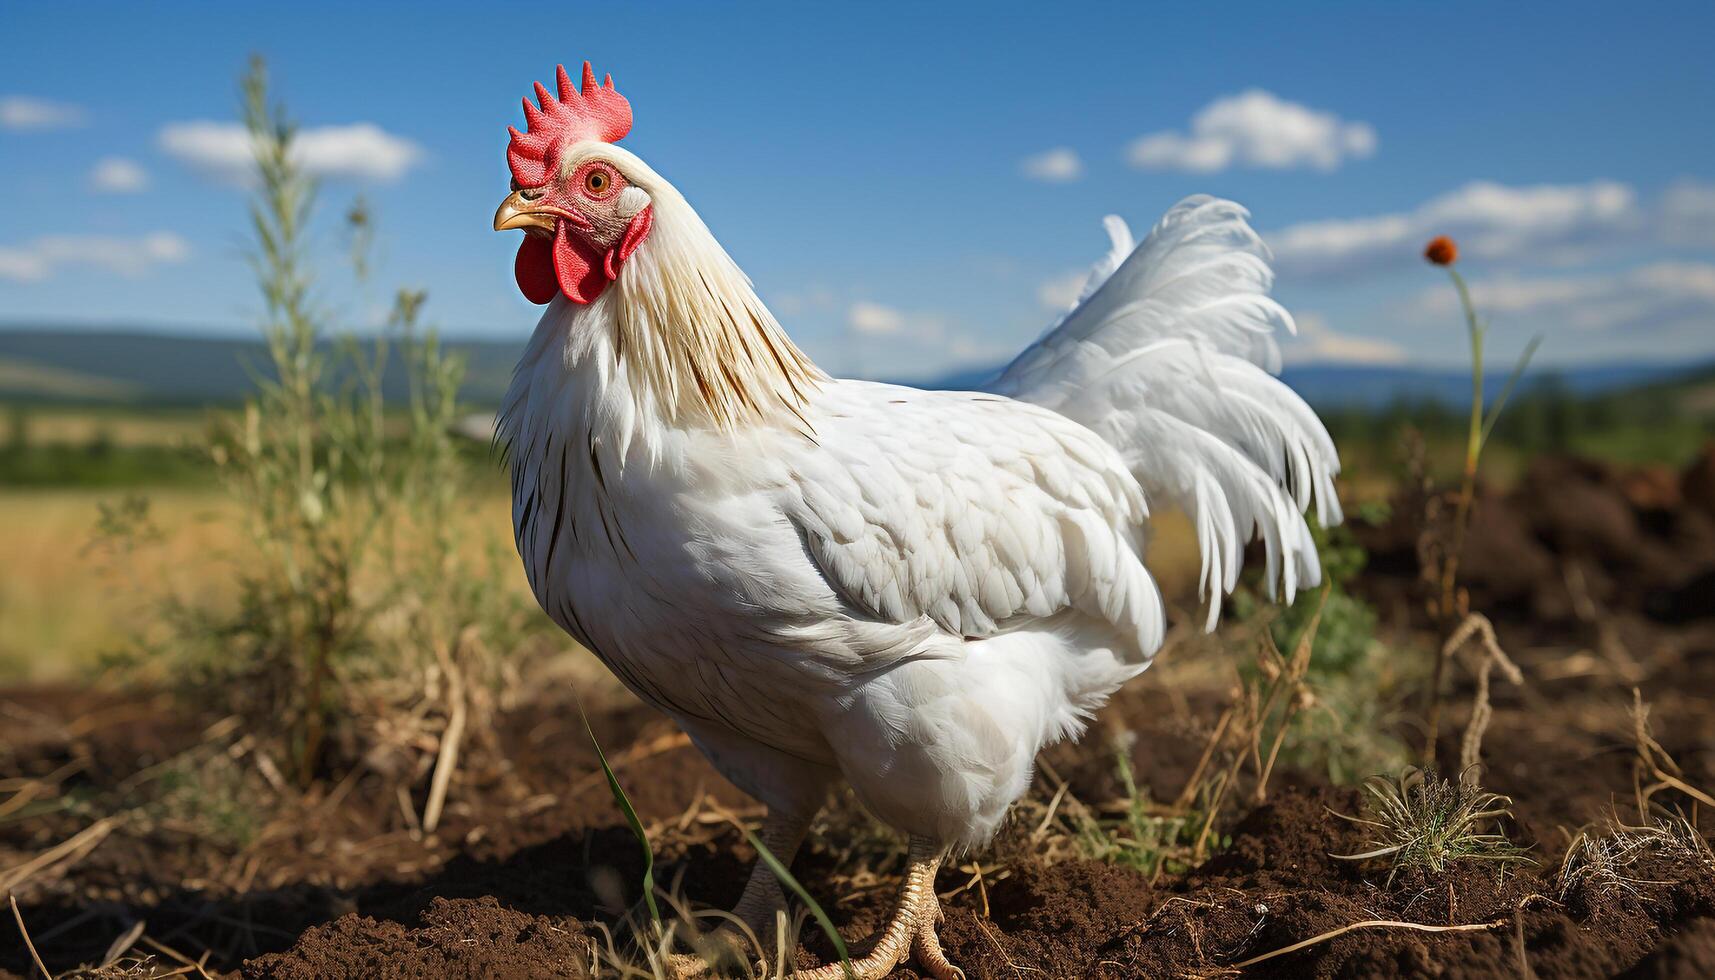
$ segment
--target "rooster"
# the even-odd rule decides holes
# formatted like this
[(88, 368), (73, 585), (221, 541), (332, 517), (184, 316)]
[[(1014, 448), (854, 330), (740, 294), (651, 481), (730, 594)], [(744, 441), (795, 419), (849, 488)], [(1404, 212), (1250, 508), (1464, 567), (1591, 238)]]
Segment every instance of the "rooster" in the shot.
[[(961, 977), (939, 945), (935, 872), (948, 853), (984, 845), (1029, 784), (1039, 749), (1077, 734), (1115, 689), (1147, 668), (1164, 639), (1164, 604), (1144, 561), (1151, 505), (1185, 511), (1198, 533), (1210, 628), (1251, 539), (1263, 539), (1268, 581), (1287, 598), (1320, 578), (1305, 512), (1336, 523), (1336, 448), (1313, 411), (1279, 380), (1275, 331), (1293, 329), (1291, 316), (1270, 297), (1267, 251), (1236, 203), (1196, 196), (1174, 206), (1140, 245), (1119, 218), (1106, 219), (1112, 249), (1095, 266), (1076, 305), (980, 392), (931, 391), (827, 376), (796, 346), (682, 194), (619, 142), (632, 128), (630, 103), (585, 63), (580, 85), (559, 68), (555, 93), (538, 83), (506, 151), (513, 182), (493, 227), (525, 230), (514, 264), (519, 289), (545, 309), (505, 395), (497, 435), (508, 452), (516, 545), (540, 606), (639, 697), (672, 717), (720, 772), (767, 807), (760, 840), (788, 863), (832, 788), (843, 780), (872, 814), (909, 837), (909, 862), (897, 903), (870, 952), (853, 964), (860, 978), (882, 978), (909, 955), (930, 977)], [(744, 889), (735, 915), (761, 930), (785, 902), (780, 882), (759, 863)], [(839, 965), (800, 975), (822, 980), (845, 976)]]

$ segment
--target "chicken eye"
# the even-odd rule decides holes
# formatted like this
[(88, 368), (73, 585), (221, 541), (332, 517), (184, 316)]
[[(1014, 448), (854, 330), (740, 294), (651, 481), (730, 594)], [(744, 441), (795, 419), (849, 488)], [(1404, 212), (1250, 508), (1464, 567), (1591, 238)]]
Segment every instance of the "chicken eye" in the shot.
[(585, 188), (591, 195), (598, 195), (607, 191), (611, 185), (611, 178), (606, 172), (600, 169), (591, 169), (585, 177)]

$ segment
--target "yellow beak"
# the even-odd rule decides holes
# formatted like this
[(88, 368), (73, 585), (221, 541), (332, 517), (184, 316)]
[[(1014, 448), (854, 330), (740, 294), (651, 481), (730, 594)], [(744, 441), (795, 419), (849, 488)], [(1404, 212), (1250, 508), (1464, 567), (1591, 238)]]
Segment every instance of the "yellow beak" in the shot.
[(551, 233), (555, 230), (555, 216), (532, 210), (534, 203), (522, 196), (522, 190), (511, 194), (501, 203), (495, 215), (493, 226), (496, 231), (523, 228), (536, 228), (545, 230)]

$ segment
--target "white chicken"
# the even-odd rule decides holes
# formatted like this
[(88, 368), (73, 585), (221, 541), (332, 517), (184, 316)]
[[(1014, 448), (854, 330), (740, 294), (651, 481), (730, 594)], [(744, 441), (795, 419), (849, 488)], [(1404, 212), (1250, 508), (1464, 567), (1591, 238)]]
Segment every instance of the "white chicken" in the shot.
[[(1182, 508), (1197, 528), (1210, 626), (1254, 536), (1264, 539), (1270, 580), (1287, 596), (1319, 579), (1319, 564), (1303, 513), (1313, 504), (1322, 523), (1338, 522), (1336, 449), (1315, 414), (1279, 380), (1275, 330), (1292, 330), (1291, 316), (1271, 298), (1266, 250), (1236, 203), (1200, 196), (1180, 202), (1137, 247), (1121, 219), (1107, 219), (1112, 248), (1093, 270), (1076, 305), (981, 392), (931, 391), (828, 377), (799, 350), (683, 197), (643, 161), (613, 143), (631, 129), (630, 104), (585, 64), (581, 88), (559, 70), (557, 96), (539, 85), (507, 152), (515, 186), (495, 217), (495, 229), (525, 228), (515, 273), (526, 296), (548, 305), (518, 365), (500, 417), (499, 437), (509, 451), (516, 543), (539, 604), (638, 696), (673, 717), (721, 772), (768, 808), (761, 839), (788, 862), (832, 787), (843, 780), (875, 816), (909, 836), (909, 870), (894, 913), (856, 973), (881, 978), (909, 954), (932, 977), (960, 976), (937, 942), (934, 873), (947, 852), (984, 844), (1028, 785), (1039, 749), (1073, 735), (1116, 688), (1145, 669), (1163, 641), (1165, 609), (1144, 560), (1149, 506)], [(761, 927), (784, 900), (779, 883), (759, 864), (736, 912)], [(807, 976), (843, 977), (838, 965)]]

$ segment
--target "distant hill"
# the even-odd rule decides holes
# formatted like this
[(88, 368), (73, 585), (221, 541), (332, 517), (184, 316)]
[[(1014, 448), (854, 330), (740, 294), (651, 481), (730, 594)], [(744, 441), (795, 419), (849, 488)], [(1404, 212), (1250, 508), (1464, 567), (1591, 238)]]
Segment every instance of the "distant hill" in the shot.
[[(1470, 373), (1452, 370), (1342, 364), (1287, 365), (1280, 377), (1317, 407), (1376, 408), (1399, 402), (1434, 402), (1459, 407), (1470, 404), (1472, 385)], [(1552, 380), (1577, 398), (1676, 380), (1691, 372), (1682, 362), (1606, 364), (1566, 367), (1531, 367), (1519, 384), (1519, 394), (1526, 394)], [(1503, 389), (1511, 367), (1485, 375), (1485, 395), (1491, 400)]]
[[(1287, 365), (1280, 378), (1318, 408), (1378, 408), (1399, 402), (1414, 403), (1433, 402), (1460, 408), (1470, 402), (1471, 375), (1457, 370), (1395, 366), (1332, 363)], [(1532, 368), (1520, 384), (1521, 395), (1546, 383), (1551, 378), (1573, 396), (1586, 397), (1624, 389), (1673, 381), (1713, 369), (1715, 364), (1691, 369), (1684, 362), (1642, 363), (1603, 364), (1565, 368)], [(975, 389), (994, 376), (998, 369), (993, 367), (974, 370), (963, 370), (917, 383), (918, 387), (951, 390)], [(1485, 389), (1491, 400), (1504, 386), (1508, 373), (1496, 372), (1485, 377)]]
[[(269, 360), (260, 340), (176, 335), (120, 328), (104, 330), (20, 326), (0, 329), (0, 400), (92, 404), (195, 405), (238, 402), (253, 389), (253, 371), (264, 370)], [(1469, 376), (1456, 370), (1340, 364), (1289, 365), (1281, 377), (1315, 406), (1331, 408), (1373, 408), (1400, 401), (1437, 402), (1459, 407), (1469, 399)], [(1698, 372), (1683, 363), (1642, 362), (1531, 370), (1525, 390), (1552, 377), (1570, 394), (1581, 397), (1677, 380)], [(512, 341), (448, 339), (447, 346), (467, 359), (466, 401), (483, 406), (497, 406), (525, 340)], [(958, 390), (978, 387), (996, 372), (994, 367), (961, 371), (914, 383), (919, 387)], [(1505, 382), (1504, 372), (1486, 379), (1492, 395)]]
[[(162, 334), (132, 330), (24, 329), (0, 329), (0, 400), (74, 403), (192, 405), (236, 403), (253, 391), (255, 372), (266, 372), (270, 357), (260, 340)], [(473, 403), (491, 405), (499, 402), (524, 342), (450, 340), (446, 346), (467, 358), (467, 374), (464, 397)], [(403, 380), (394, 373), (400, 387), (388, 390), (391, 397), (403, 395)]]

